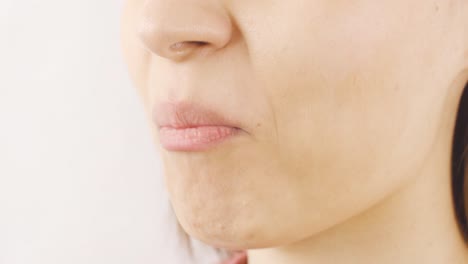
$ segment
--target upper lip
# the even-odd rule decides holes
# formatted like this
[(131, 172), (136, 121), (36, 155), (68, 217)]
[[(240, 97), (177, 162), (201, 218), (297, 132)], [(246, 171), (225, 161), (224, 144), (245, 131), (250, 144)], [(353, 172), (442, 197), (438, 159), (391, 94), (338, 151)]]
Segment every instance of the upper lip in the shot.
[(227, 115), (206, 106), (194, 102), (184, 101), (179, 101), (175, 102), (169, 101), (164, 101), (154, 105), (153, 112), (153, 120), (159, 129), (163, 127), (180, 128), (187, 128), (201, 126), (226, 126), (239, 128), (239, 125), (237, 121)]

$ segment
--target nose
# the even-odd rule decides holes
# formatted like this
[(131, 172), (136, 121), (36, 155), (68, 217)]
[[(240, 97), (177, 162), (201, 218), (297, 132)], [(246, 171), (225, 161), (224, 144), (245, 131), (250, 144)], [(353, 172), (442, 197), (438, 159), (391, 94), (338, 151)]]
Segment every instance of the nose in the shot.
[(175, 61), (181, 61), (196, 53), (201, 53), (206, 54), (222, 48), (228, 44), (232, 35), (232, 26), (230, 17), (222, 7), (214, 0), (148, 0), (144, 3), (139, 23), (137, 26), (138, 36), (146, 48), (156, 55)]

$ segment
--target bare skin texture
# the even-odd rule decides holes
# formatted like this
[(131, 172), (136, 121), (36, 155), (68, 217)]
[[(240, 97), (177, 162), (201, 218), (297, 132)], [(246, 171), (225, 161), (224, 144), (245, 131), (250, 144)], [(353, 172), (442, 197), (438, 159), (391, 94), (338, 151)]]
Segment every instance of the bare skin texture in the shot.
[[(122, 18), (122, 43), (130, 74), (151, 120), (151, 109), (156, 102), (170, 99), (201, 102), (240, 120), (246, 133), (221, 147), (202, 152), (174, 152), (160, 148), (168, 191), (177, 217), (188, 234), (214, 246), (233, 250), (248, 249), (249, 264), (313, 264), (468, 263), (468, 251), (457, 228), (452, 207), (450, 184), (450, 150), (458, 102), (468, 77), (468, 0), (360, 0), (354, 1), (324, 0), (128, 0)], [(186, 41), (201, 41), (206, 45), (189, 44), (181, 54), (169, 48), (172, 44)], [(158, 131), (152, 125), (154, 137), (157, 143)]]

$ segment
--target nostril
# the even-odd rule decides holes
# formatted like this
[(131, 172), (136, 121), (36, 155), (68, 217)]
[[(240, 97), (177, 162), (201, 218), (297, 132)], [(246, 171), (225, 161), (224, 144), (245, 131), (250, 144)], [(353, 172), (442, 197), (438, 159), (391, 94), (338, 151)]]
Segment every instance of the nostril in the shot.
[(204, 45), (208, 43), (201, 41), (189, 41), (187, 42), (195, 45), (199, 45), (198, 46), (200, 45)]
[(182, 51), (182, 50), (194, 47), (197, 47), (206, 45), (208, 43), (201, 41), (186, 41), (182, 42), (179, 42), (175, 43), (170, 46), (170, 49), (177, 52), (178, 51)]

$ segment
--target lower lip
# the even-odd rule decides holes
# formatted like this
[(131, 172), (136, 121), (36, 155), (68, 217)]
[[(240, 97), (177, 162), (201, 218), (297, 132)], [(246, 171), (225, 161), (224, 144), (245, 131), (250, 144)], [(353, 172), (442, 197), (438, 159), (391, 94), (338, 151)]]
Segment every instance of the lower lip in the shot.
[(224, 141), (237, 135), (241, 132), (241, 129), (232, 127), (222, 126), (198, 126), (200, 127), (184, 128), (162, 127), (159, 131), (159, 139), (163, 147), (168, 150), (175, 151), (197, 151), (206, 150)]

